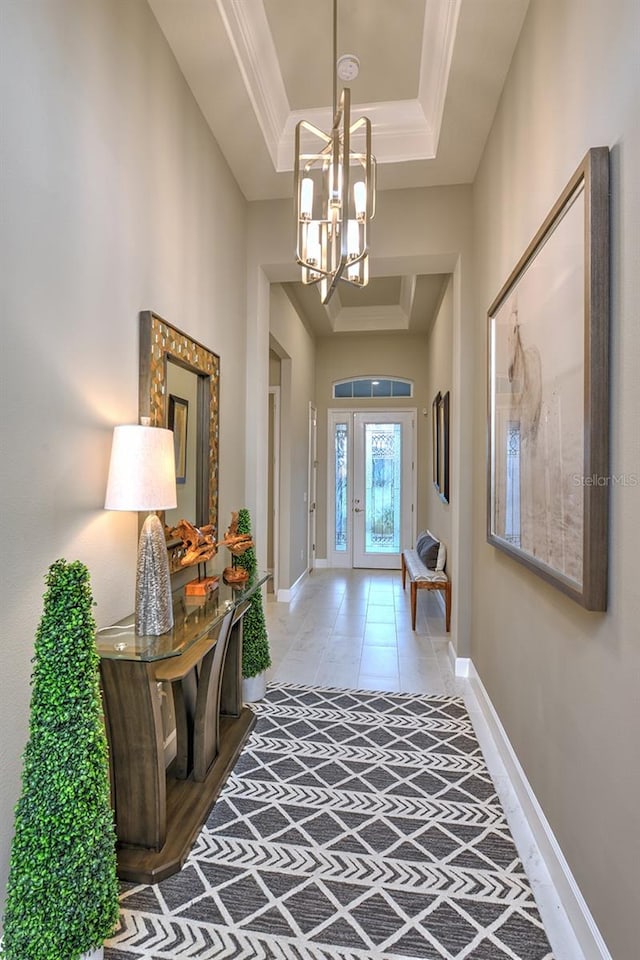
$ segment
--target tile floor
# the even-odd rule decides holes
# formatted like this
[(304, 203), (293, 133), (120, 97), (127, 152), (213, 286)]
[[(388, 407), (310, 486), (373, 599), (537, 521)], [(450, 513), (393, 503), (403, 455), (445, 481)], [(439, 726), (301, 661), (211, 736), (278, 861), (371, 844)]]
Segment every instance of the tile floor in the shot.
[(444, 624), (444, 608), (437, 593), (419, 592), (416, 631), (411, 629), (409, 587), (403, 592), (400, 571), (346, 570), (317, 570), (305, 579), (289, 603), (277, 602), (270, 593), (265, 608), (273, 664), (267, 679), (285, 682), (427, 694), (459, 696), (464, 699), (530, 881), (557, 960), (584, 960), (585, 956), (578, 943), (499, 754), (469, 679), (454, 676)]
[(448, 639), (444, 629), (444, 610), (435, 594), (424, 592), (419, 596), (416, 632), (412, 631), (409, 604), (409, 588), (403, 592), (400, 571), (317, 570), (307, 579), (289, 604), (276, 602), (271, 595), (267, 607), (267, 617), (273, 663), (270, 679), (353, 688), (434, 694), (461, 694), (459, 683), (453, 675), (448, 654)]

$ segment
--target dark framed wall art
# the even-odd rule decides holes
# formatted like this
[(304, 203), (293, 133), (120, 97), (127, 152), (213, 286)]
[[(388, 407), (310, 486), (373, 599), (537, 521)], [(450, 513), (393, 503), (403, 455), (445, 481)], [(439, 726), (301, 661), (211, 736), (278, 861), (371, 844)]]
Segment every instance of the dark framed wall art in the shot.
[(183, 485), (186, 481), (187, 457), (188, 406), (188, 401), (170, 393), (168, 412), (168, 428), (174, 432), (174, 447), (176, 471), (176, 483)]
[(450, 453), (450, 394), (448, 390), (441, 398), (439, 406), (439, 429), (440, 443), (439, 482), (438, 486), (441, 498), (448, 503), (449, 497)]
[(488, 310), (488, 428), (487, 541), (529, 568), (589, 610), (606, 610), (607, 594), (608, 422), (609, 236), (609, 151), (606, 147), (590, 149)]
[(437, 490), (439, 490), (439, 473), (440, 451), (439, 416), (439, 408), (441, 397), (440, 391), (435, 396), (432, 405), (432, 460), (433, 482)]
[(434, 398), (432, 405), (432, 445), (433, 483), (443, 501), (449, 503), (449, 451), (450, 447), (449, 434), (449, 418), (450, 396), (448, 391), (444, 395), (439, 391)]

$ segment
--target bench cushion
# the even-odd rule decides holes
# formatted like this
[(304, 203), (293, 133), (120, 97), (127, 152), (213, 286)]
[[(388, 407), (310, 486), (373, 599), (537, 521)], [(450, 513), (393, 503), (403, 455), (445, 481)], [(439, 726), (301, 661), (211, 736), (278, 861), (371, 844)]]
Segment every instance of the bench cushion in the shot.
[(446, 573), (442, 570), (431, 570), (426, 567), (414, 549), (405, 549), (403, 553), (406, 569), (411, 580), (418, 581), (441, 582), (447, 582), (448, 578)]

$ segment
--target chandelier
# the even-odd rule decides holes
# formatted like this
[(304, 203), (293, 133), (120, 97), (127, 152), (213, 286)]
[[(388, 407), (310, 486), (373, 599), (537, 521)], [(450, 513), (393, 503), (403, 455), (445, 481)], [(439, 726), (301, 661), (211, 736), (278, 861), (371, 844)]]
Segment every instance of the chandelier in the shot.
[(368, 225), (375, 215), (375, 195), (376, 161), (371, 152), (371, 125), (368, 118), (362, 116), (351, 125), (350, 114), (350, 90), (344, 87), (338, 101), (337, 92), (338, 75), (343, 79), (352, 79), (357, 76), (359, 63), (356, 57), (347, 54), (337, 60), (337, 0), (333, 0), (333, 125), (330, 133), (325, 133), (309, 121), (303, 120), (297, 124), (295, 134), (294, 190), (297, 226), (296, 259), (301, 268), (303, 284), (319, 284), (322, 304), (328, 303), (340, 279), (362, 288), (368, 281)]

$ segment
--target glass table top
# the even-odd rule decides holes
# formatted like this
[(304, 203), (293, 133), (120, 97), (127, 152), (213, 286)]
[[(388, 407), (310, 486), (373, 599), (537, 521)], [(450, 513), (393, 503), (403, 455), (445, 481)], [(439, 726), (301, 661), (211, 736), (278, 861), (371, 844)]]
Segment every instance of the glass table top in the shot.
[(146, 661), (153, 661), (181, 655), (194, 643), (209, 634), (229, 611), (251, 597), (270, 577), (269, 573), (258, 571), (252, 579), (239, 583), (227, 584), (220, 575), (212, 590), (205, 596), (186, 596), (184, 586), (173, 593), (174, 626), (172, 630), (158, 636), (136, 636), (133, 613), (117, 623), (98, 630), (96, 636), (97, 651), (101, 658)]

